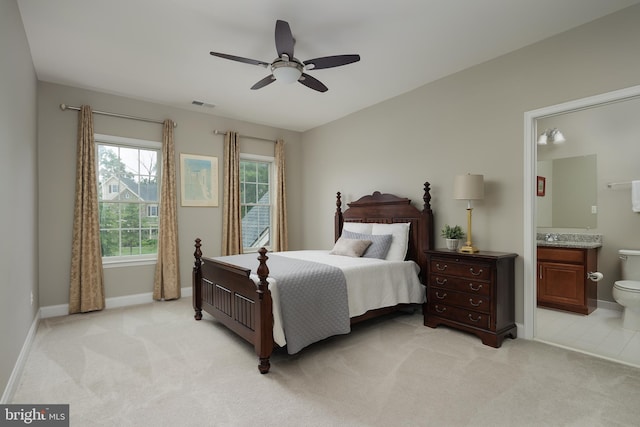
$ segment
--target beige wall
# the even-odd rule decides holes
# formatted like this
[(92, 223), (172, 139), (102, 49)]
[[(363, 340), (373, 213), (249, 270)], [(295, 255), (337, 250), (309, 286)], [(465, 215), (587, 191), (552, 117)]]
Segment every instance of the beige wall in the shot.
[[(17, 4), (14, 0), (0, 1), (0, 206), (0, 395), (4, 391), (35, 317), (38, 305), (37, 234), (37, 222), (36, 111), (36, 77)], [(31, 293), (35, 299), (31, 303)]]
[[(300, 195), (302, 191), (301, 146), (299, 133), (214, 116), (82, 89), (42, 82), (38, 83), (38, 109), (39, 207), (39, 243), (40, 301), (42, 307), (68, 303), (68, 298), (75, 177), (75, 151), (78, 113), (74, 111), (61, 111), (59, 103), (77, 106), (88, 103), (95, 110), (159, 119), (171, 118), (179, 124), (174, 133), (177, 162), (181, 153), (218, 156), (220, 164), (219, 177), (220, 189), (219, 194), (222, 199), (222, 178), (223, 136), (213, 134), (214, 130), (236, 130), (242, 134), (272, 139), (283, 138), (286, 144), (287, 175), (290, 213), (300, 212)], [(208, 256), (220, 256), (222, 219), (220, 207), (178, 207), (178, 221), (181, 281), (182, 287), (189, 287), (191, 282), (191, 269), (193, 265), (194, 239), (199, 236), (203, 241), (203, 252)], [(107, 298), (152, 292), (154, 265), (145, 266), (105, 268), (105, 293)], [(99, 115), (94, 115), (94, 129), (96, 133), (158, 141), (162, 140), (162, 125)], [(241, 150), (261, 154), (273, 153), (273, 143), (241, 138)], [(291, 214), (290, 244), (292, 248), (301, 248), (302, 216)]]
[(437, 231), (446, 223), (466, 225), (465, 202), (452, 200), (453, 176), (467, 172), (485, 174), (485, 200), (473, 204), (473, 241), (480, 249), (520, 253), (516, 270), (516, 319), (523, 322), (523, 218), (524, 112), (621, 88), (640, 84), (640, 6), (635, 6), (491, 61), (468, 69), (305, 133), (303, 143), (306, 190), (303, 195), (305, 224), (304, 246), (309, 247), (330, 247), (332, 236), (332, 196), (337, 189), (352, 198), (376, 190), (406, 195), (420, 207), (423, 181), (431, 181)]
[(604, 279), (598, 283), (598, 299), (610, 301), (614, 301), (612, 294), (613, 283), (620, 278), (620, 264), (617, 251), (621, 249), (640, 249), (640, 214), (631, 212), (631, 198), (630, 185), (622, 185), (609, 188), (606, 184), (614, 182), (627, 182), (640, 177), (640, 98), (538, 120), (538, 129), (555, 128), (561, 129), (567, 140), (564, 144), (538, 147), (538, 159), (563, 158), (593, 154), (597, 155), (596, 182), (598, 211), (597, 216), (597, 227), (591, 230), (577, 229), (540, 228), (540, 232), (577, 232), (598, 233), (603, 235), (603, 247), (598, 250), (598, 270), (604, 274)]

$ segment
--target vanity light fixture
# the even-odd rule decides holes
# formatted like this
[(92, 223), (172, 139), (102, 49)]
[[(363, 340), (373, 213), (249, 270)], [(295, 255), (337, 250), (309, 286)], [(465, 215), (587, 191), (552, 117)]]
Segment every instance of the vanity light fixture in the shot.
[(537, 141), (538, 145), (547, 145), (549, 141), (554, 144), (558, 144), (567, 141), (561, 131), (556, 128), (552, 129), (547, 129), (541, 134), (539, 136)]
[(471, 220), (472, 212), (471, 200), (480, 200), (484, 198), (484, 180), (483, 175), (471, 174), (459, 175), (454, 178), (454, 199), (463, 200), (467, 200), (467, 240), (465, 245), (459, 249), (459, 252), (468, 253), (480, 252), (477, 248), (472, 245), (472, 240), (471, 236), (472, 230), (472, 224)]

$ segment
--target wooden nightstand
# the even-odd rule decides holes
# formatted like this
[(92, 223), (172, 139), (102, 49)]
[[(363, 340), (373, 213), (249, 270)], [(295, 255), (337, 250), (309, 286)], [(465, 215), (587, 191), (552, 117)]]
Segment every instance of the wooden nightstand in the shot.
[(514, 309), (514, 261), (518, 254), (484, 251), (472, 254), (454, 252), (446, 249), (426, 250), (428, 264), (427, 279), (427, 302), (424, 308), (424, 325), (433, 328), (441, 324), (476, 334), (486, 346), (500, 347), (505, 337), (517, 338)]

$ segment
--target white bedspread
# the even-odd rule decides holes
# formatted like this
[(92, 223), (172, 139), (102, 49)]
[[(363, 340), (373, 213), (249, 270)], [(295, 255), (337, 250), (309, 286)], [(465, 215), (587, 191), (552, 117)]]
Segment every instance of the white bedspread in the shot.
[[(425, 288), (419, 281), (418, 274), (420, 270), (418, 265), (412, 261), (391, 261), (368, 258), (359, 258), (335, 255), (331, 255), (325, 250), (305, 250), (301, 251), (273, 252), (280, 256), (328, 264), (340, 268), (345, 276), (347, 287), (349, 313), (350, 317), (359, 316), (372, 309), (387, 307), (403, 303), (423, 303), (425, 299)], [(274, 279), (268, 278), (273, 302), (274, 327), (273, 332), (275, 342), (280, 346), (285, 346), (286, 340), (282, 327), (277, 285)], [(252, 275), (253, 279), (258, 283), (258, 278)]]

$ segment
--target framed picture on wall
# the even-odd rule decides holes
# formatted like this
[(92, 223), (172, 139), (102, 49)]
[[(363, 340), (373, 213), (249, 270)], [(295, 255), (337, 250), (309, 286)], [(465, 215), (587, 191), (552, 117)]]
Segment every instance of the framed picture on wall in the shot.
[(541, 197), (545, 196), (546, 178), (541, 176), (537, 176), (537, 196)]
[(213, 157), (180, 153), (181, 200), (181, 205), (185, 206), (218, 207), (218, 157)]

